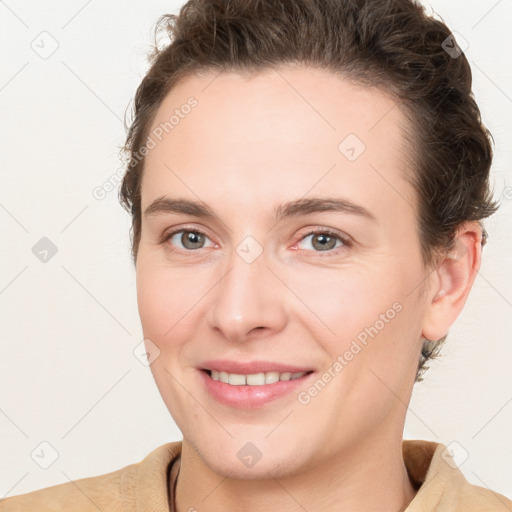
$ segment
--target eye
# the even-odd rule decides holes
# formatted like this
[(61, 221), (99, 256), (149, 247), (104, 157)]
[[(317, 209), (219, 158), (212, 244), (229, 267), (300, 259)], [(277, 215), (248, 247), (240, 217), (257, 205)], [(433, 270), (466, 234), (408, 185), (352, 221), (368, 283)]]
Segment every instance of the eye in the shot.
[[(347, 247), (351, 247), (351, 241), (336, 231), (326, 228), (319, 228), (305, 234), (300, 240), (299, 244), (310, 238), (309, 244), (315, 252), (328, 252), (332, 254), (338, 254), (339, 250), (332, 250)], [(304, 249), (308, 250), (308, 246)]]
[[(175, 246), (181, 242), (183, 249), (178, 247), (177, 251), (186, 252), (191, 252), (195, 250), (205, 248), (204, 244), (205, 240), (209, 240), (206, 234), (197, 228), (191, 229), (183, 229), (173, 231), (163, 236), (163, 237), (160, 243), (164, 243), (168, 241), (172, 241), (169, 245)], [(211, 246), (216, 246), (212, 241)]]
[[(217, 245), (210, 240), (210, 245), (205, 247), (205, 242), (210, 239), (202, 230), (195, 228), (182, 228), (163, 235), (159, 243), (161, 244), (171, 241), (168, 245), (172, 251), (183, 252), (181, 253), (191, 252), (208, 247), (214, 247)], [(349, 238), (334, 230), (327, 228), (318, 228), (308, 232), (302, 236), (296, 246), (311, 238), (310, 245), (314, 252), (325, 252), (329, 255), (336, 255), (341, 251), (333, 249), (341, 249), (350, 247), (352, 243)], [(310, 250), (309, 248), (299, 247), (302, 250)], [(183, 248), (179, 248), (180, 243)]]

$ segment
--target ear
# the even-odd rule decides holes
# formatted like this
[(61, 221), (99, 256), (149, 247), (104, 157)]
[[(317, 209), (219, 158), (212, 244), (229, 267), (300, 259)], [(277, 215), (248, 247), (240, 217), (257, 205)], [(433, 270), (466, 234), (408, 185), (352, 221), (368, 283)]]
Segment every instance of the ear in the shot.
[(483, 243), (482, 228), (477, 221), (463, 223), (457, 230), (454, 247), (447, 253), (442, 254), (436, 267), (429, 277), (430, 284), (428, 294), (426, 310), (424, 316), (422, 335), (429, 340), (437, 340), (447, 335), (450, 328), (462, 310), (480, 267)]

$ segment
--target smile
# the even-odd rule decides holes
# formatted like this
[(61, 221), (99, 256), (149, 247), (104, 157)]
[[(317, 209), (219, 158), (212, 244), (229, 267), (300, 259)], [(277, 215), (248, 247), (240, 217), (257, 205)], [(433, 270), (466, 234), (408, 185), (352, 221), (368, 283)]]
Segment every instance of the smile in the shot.
[(223, 371), (203, 369), (197, 372), (201, 378), (206, 393), (217, 402), (226, 406), (239, 409), (257, 409), (279, 399), (290, 401), (294, 399), (297, 391), (302, 386), (306, 386), (310, 380), (315, 378), (315, 371), (304, 371), (295, 373), (287, 372), (262, 372), (251, 374), (242, 374), (230, 373)]

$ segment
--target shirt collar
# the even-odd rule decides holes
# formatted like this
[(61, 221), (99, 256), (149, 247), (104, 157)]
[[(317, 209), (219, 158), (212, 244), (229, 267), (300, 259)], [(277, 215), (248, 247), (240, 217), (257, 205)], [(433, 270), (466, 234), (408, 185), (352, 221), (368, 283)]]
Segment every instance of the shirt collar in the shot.
[[(404, 512), (422, 512), (428, 510), (452, 510), (457, 504), (458, 497), (464, 494), (471, 486), (455, 463), (449, 450), (443, 444), (422, 440), (403, 440), (402, 445), (403, 458), (410, 479), (417, 493)], [(124, 510), (135, 510), (139, 512), (169, 512), (169, 474), (173, 462), (181, 456), (182, 442), (178, 441), (165, 444), (152, 451), (144, 460), (131, 466), (131, 471), (124, 473), (121, 482), (121, 492), (124, 502)], [(501, 495), (487, 491), (499, 499)]]

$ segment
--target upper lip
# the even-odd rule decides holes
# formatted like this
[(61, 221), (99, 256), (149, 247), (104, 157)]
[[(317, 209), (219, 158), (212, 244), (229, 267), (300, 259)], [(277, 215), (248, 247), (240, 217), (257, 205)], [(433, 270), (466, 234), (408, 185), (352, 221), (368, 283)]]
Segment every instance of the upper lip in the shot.
[(240, 362), (227, 360), (223, 359), (224, 360), (211, 360), (203, 361), (199, 366), (200, 369), (223, 371), (236, 374), (252, 374), (270, 372), (277, 372), (281, 373), (288, 372), (293, 373), (313, 371), (311, 367), (298, 366), (282, 363), (270, 361), (260, 361)]

